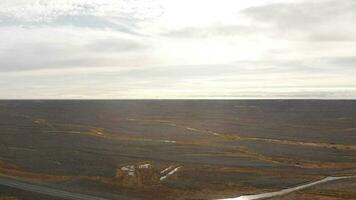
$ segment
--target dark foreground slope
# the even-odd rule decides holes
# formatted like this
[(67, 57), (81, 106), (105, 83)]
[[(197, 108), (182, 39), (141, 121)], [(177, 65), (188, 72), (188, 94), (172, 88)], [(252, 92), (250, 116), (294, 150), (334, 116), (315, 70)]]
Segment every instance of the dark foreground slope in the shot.
[[(272, 191), (301, 184), (328, 176), (356, 175), (356, 101), (232, 101), (202, 100), (186, 101), (182, 100), (150, 101), (128, 101), (0, 101), (0, 175), (38, 183), (67, 191), (115, 199), (119, 199), (124, 196), (140, 199), (211, 199)], [(299, 199), (300, 195), (329, 199), (356, 199), (356, 193), (351, 189), (324, 189), (320, 186), (304, 192), (300, 192), (282, 198)], [(16, 197), (20, 199), (24, 197), (19, 193)]]

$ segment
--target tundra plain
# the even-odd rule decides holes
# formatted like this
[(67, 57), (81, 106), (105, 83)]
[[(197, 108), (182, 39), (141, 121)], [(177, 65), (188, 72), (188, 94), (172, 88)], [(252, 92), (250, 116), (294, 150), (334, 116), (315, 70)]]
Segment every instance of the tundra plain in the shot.
[[(0, 106), (0, 179), (17, 181), (68, 192), (113, 200), (120, 199), (134, 200), (139, 199), (146, 200), (221, 199), (276, 191), (301, 185), (331, 176), (356, 176), (356, 101), (322, 100), (22, 100), (2, 100)], [(322, 184), (271, 199), (290, 200), (312, 199), (333, 200), (356, 199), (356, 179), (352, 178)], [(0, 184), (0, 199), (18, 200), (47, 199), (67, 199), (58, 196), (6, 186)]]

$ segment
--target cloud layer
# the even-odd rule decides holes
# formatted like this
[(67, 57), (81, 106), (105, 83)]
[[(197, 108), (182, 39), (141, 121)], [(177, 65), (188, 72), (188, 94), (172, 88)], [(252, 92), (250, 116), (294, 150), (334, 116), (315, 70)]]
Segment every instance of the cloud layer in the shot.
[(253, 0), (244, 2), (231, 0), (213, 1), (135, 0), (104, 0), (99, 2), (92, 0), (5, 0), (0, 3), (0, 84), (0, 98), (220, 98), (356, 98), (356, 53), (356, 29), (353, 23), (356, 19), (356, 3), (352, 0), (318, 0), (314, 1), (292, 0)]

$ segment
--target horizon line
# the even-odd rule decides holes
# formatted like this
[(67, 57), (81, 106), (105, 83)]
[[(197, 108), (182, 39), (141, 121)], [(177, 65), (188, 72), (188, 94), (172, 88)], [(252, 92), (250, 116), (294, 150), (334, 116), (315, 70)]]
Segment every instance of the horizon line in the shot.
[(4, 98), (0, 98), (0, 101), (118, 101), (122, 100), (143, 101), (147, 100), (152, 101), (173, 100), (277, 100), (275, 101), (282, 100), (311, 100), (338, 101), (355, 101), (356, 99), (356, 98), (37, 98), (8, 98), (10, 99)]

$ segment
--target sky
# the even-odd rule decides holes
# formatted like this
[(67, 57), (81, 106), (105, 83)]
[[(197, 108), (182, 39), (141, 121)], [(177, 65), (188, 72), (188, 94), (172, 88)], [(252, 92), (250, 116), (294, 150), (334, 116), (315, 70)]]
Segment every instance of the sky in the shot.
[(350, 0), (104, 0), (0, 0), (0, 99), (125, 99), (216, 98), (239, 99), (250, 98), (267, 99), (274, 98), (356, 99), (356, 0)]

